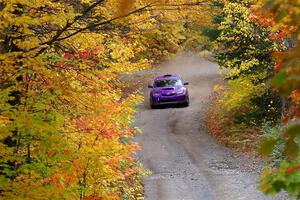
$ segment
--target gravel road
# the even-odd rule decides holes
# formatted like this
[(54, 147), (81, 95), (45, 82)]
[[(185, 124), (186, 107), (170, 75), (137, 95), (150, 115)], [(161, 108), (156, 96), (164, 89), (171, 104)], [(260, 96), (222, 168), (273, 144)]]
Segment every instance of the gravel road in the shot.
[(250, 159), (233, 152), (215, 141), (207, 132), (204, 121), (207, 107), (208, 107), (213, 86), (220, 81), (217, 65), (202, 58), (188, 54), (181, 54), (171, 61), (164, 63), (156, 69), (144, 73), (154, 77), (157, 74), (173, 73), (181, 75), (185, 81), (190, 82), (189, 90), (190, 94), (190, 106), (186, 108), (180, 108), (172, 107), (152, 110), (149, 106), (149, 90), (145, 88), (145, 101), (140, 107), (140, 111), (137, 116), (137, 125), (145, 133), (137, 138), (143, 149), (141, 153), (141, 159), (144, 166), (152, 171), (152, 175), (145, 179), (145, 200), (248, 200), (287, 199), (283, 196), (277, 197), (265, 197), (257, 188), (256, 180), (258, 176), (258, 172), (261, 167), (260, 162), (254, 159)]

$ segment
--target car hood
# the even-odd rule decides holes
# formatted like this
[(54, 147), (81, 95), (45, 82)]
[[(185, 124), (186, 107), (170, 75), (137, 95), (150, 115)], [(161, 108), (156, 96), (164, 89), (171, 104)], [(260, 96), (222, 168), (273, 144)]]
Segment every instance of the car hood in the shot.
[(153, 91), (155, 93), (165, 94), (169, 94), (171, 92), (176, 92), (174, 93), (181, 91), (183, 89), (185, 89), (185, 87), (181, 86), (164, 86), (166, 87), (153, 88), (152, 92)]

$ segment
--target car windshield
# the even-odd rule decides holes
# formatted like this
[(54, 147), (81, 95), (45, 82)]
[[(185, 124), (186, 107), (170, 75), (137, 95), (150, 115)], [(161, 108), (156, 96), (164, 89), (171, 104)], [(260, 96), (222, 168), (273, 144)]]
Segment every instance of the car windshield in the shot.
[(165, 79), (163, 80), (156, 80), (154, 84), (154, 87), (158, 87), (173, 86), (182, 86), (182, 81), (178, 79)]

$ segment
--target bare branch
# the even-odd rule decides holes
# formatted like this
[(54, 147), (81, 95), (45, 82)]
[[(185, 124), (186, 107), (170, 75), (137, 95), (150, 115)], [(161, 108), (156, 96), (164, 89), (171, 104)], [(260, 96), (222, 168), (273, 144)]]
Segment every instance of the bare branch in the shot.
[(207, 0), (202, 0), (204, 1), (193, 2), (195, 3), (190, 3), (174, 4), (170, 4), (166, 3), (168, 4), (159, 5), (155, 5), (155, 7), (179, 7), (194, 6), (198, 6), (207, 4), (210, 2)]
[(144, 11), (146, 8), (150, 7), (155, 3), (159, 1), (155, 1), (143, 7), (137, 9), (126, 14), (119, 16), (116, 17), (99, 23), (84, 27), (84, 28), (79, 29), (76, 31), (66, 36), (60, 38), (56, 38), (55, 42), (56, 41), (59, 41), (64, 40), (73, 36), (83, 31), (100, 26), (104, 25), (119, 19), (125, 18), (133, 14)]
[(99, 0), (97, 1), (93, 4), (83, 11), (81, 15), (75, 17), (72, 21), (73, 22), (67, 22), (65, 26), (60, 30), (57, 33), (51, 40), (43, 43), (40, 45), (50, 45), (54, 42), (57, 41), (58, 38), (74, 24), (79, 20), (86, 16), (91, 10), (97, 6), (105, 1), (106, 0)]
[(43, 45), (47, 45), (47, 47), (42, 48), (36, 55), (36, 56), (44, 52), (50, 46), (55, 42), (58, 42), (69, 38), (87, 30), (91, 29), (108, 24), (119, 19), (125, 18), (131, 15), (135, 14), (139, 12), (143, 12), (157, 10), (167, 10), (165, 11), (172, 10), (178, 10), (182, 8), (180, 7), (187, 8), (190, 6), (199, 6), (203, 5), (208, 4), (209, 0), (204, 0), (193, 3), (171, 4), (162, 4), (164, 5), (156, 4), (160, 0), (156, 0), (142, 7), (132, 11), (126, 14), (115, 17), (108, 20), (104, 21), (81, 28), (80, 28), (73, 32), (68, 34), (68, 35), (61, 37), (63, 33), (67, 32), (65, 31), (70, 31), (70, 29), (76, 22), (80, 20), (84, 17), (94, 8), (101, 3), (105, 1), (106, 0), (99, 0), (93, 4), (85, 10), (83, 12), (80, 16), (75, 17), (72, 22), (68, 22), (62, 29), (58, 31), (56, 35), (50, 40), (40, 44)]

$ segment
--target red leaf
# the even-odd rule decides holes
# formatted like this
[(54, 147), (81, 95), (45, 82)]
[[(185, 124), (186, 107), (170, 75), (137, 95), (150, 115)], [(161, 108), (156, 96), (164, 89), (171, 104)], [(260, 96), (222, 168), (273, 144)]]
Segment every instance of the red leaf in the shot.
[(65, 53), (64, 56), (65, 59), (70, 59), (74, 58), (74, 55), (70, 53)]
[(282, 60), (278, 62), (278, 63), (274, 68), (274, 69), (277, 73), (280, 72), (281, 69), (284, 65), (284, 61)]
[(286, 170), (286, 174), (289, 175), (291, 175), (296, 171), (300, 169), (300, 164), (295, 166), (294, 166)]

